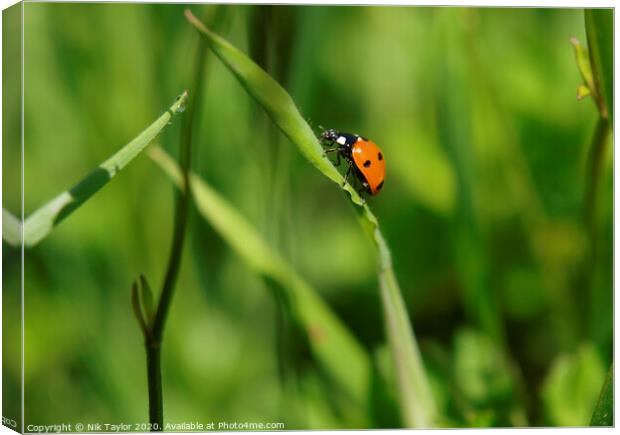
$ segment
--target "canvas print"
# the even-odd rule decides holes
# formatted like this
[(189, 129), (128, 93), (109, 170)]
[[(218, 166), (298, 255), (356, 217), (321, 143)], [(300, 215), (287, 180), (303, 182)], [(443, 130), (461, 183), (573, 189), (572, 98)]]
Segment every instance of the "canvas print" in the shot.
[(613, 9), (460, 7), (23, 2), (3, 10), (2, 404), (3, 426), (26, 433), (278, 431), (285, 430), (613, 426)]

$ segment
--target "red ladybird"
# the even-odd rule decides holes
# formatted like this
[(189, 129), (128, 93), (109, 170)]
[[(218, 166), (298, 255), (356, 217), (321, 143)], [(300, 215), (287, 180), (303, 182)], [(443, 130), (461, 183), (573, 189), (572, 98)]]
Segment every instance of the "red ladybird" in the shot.
[(321, 139), (331, 145), (338, 145), (333, 148), (326, 149), (326, 153), (333, 152), (337, 152), (338, 159), (335, 165), (339, 165), (341, 157), (345, 158), (349, 165), (344, 181), (345, 185), (351, 172), (359, 179), (363, 186), (371, 195), (377, 195), (383, 186), (384, 182), (386, 169), (384, 157), (381, 149), (373, 142), (358, 135), (340, 132), (333, 130), (327, 130), (321, 135)]

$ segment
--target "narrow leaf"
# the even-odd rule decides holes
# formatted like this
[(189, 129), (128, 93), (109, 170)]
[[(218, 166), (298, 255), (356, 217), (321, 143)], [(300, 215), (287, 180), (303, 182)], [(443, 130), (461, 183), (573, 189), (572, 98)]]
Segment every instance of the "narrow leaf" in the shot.
[(586, 30), (594, 83), (597, 89), (597, 93), (603, 97), (599, 106), (602, 117), (607, 118), (613, 123), (613, 9), (586, 9), (584, 13), (585, 17)]
[(593, 80), (592, 74), (591, 65), (588, 53), (587, 48), (582, 45), (579, 40), (574, 37), (570, 38), (570, 42), (573, 46), (578, 69), (581, 75), (584, 84), (590, 91), (594, 90), (596, 91)]
[(20, 220), (4, 208), (2, 210), (2, 237), (5, 242), (11, 246), (18, 247), (21, 242), (21, 224)]
[(600, 395), (592, 416), (590, 426), (613, 426), (614, 407), (613, 406), (613, 363), (609, 370), (601, 391)]
[[(260, 274), (278, 283), (286, 292), (294, 314), (305, 328), (310, 340), (310, 344), (317, 359), (331, 377), (361, 409), (365, 410), (370, 391), (371, 369), (369, 358), (361, 346), (310, 285), (305, 282), (280, 255), (269, 246), (261, 236), (239, 212), (197, 175), (191, 173), (190, 184), (195, 203), (201, 216), (212, 225), (217, 232), (250, 267)], [(182, 187), (180, 168), (160, 147), (153, 147), (149, 152), (150, 156), (174, 182), (177, 187)]]
[[(262, 69), (252, 61), (243, 53), (219, 36), (210, 30), (187, 9), (186, 16), (188, 20), (206, 39), (213, 51), (238, 79), (254, 99), (262, 106), (273, 121), (292, 142), (299, 146), (300, 150), (309, 161), (328, 177), (341, 185), (344, 180), (342, 176), (325, 155), (324, 151), (314, 133), (300, 113), (288, 93)], [(354, 188), (348, 184), (344, 188), (349, 192), (355, 203), (362, 204), (362, 200)]]
[[(351, 185), (347, 184), (343, 187), (349, 194), (360, 216), (360, 223), (372, 240), (377, 253), (380, 289), (388, 338), (397, 372), (402, 416), (405, 424), (410, 427), (432, 427), (435, 421), (435, 409), (429, 385), (402, 296), (392, 268), (390, 251), (380, 231), (377, 219), (365, 202)], [(263, 108), (272, 120), (309, 161), (327, 177), (337, 183), (342, 184), (343, 177), (326, 156), (315, 134), (300, 113), (289, 94), (271, 77), (247, 56), (228, 42), (204, 26), (190, 11), (186, 9), (186, 18), (196, 28), (209, 44), (212, 50), (237, 78), (247, 91)]]
[(54, 229), (56, 225), (78, 208), (99, 190), (122, 169), (134, 159), (161, 131), (166, 126), (173, 115), (184, 108), (187, 93), (183, 92), (175, 101), (170, 108), (140, 134), (130, 142), (101, 164), (83, 179), (70, 189), (65, 191), (35, 211), (24, 222), (24, 242), (26, 247), (33, 247), (47, 236)]
[(143, 274), (140, 275), (141, 293), (140, 291), (142, 305), (145, 319), (147, 324), (149, 325), (154, 313), (153, 308), (153, 296), (152, 291), (148, 282)]
[(147, 332), (147, 328), (145, 320), (142, 314), (142, 311), (140, 306), (138, 290), (138, 283), (134, 282), (132, 285), (131, 294), (131, 301), (134, 314), (137, 320), (144, 335), (146, 336)]

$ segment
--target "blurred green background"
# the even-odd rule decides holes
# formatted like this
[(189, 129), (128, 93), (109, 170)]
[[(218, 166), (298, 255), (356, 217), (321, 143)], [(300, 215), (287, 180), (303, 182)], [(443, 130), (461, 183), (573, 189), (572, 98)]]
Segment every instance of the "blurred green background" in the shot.
[[(250, 55), (285, 86), (311, 125), (364, 134), (383, 148), (389, 170), (382, 195), (369, 199), (392, 251), (394, 266), (431, 381), (443, 427), (587, 425), (612, 358), (612, 150), (606, 150), (596, 211), (596, 232), (583, 223), (588, 153), (598, 113), (592, 101), (575, 99), (580, 79), (569, 37), (586, 41), (582, 9), (490, 9), (398, 7), (285, 7), (226, 5), (217, 16), (219, 33)], [(143, 340), (130, 306), (130, 285), (143, 272), (156, 290), (161, 286), (172, 236), (174, 190), (168, 178), (143, 154), (25, 256), (25, 424), (92, 422), (133, 423), (147, 420), (147, 392)], [(190, 84), (199, 37), (183, 18), (183, 5), (25, 3), (25, 215), (83, 177), (148, 125)], [(194, 147), (193, 169), (232, 203), (323, 297), (360, 341), (381, 375), (368, 413), (368, 427), (400, 427), (392, 367), (386, 344), (373, 252), (339, 188), (316, 171), (276, 129), (220, 61), (209, 55)], [(214, 421), (285, 422), (287, 429), (358, 427), (332, 398), (332, 385), (311, 357), (304, 340), (294, 334), (279, 355), (279, 310), (267, 284), (242, 262), (193, 209), (177, 288), (162, 347), (165, 422)], [(19, 288), (19, 250), (3, 249), (5, 292)], [(155, 142), (177, 156), (181, 122), (177, 117)], [(5, 390), (19, 393), (19, 359), (5, 361)], [(18, 184), (4, 185), (4, 208), (19, 213)], [(4, 161), (19, 159), (19, 148), (5, 149)], [(192, 5), (199, 18), (215, 6)], [(5, 324), (18, 320), (18, 312), (4, 312)]]

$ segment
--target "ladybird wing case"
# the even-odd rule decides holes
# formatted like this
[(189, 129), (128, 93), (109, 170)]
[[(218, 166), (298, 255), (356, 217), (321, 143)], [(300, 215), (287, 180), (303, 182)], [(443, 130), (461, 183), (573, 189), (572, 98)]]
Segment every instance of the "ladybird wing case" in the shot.
[(365, 140), (359, 140), (354, 146), (352, 152), (353, 159), (355, 164), (366, 180), (370, 189), (372, 195), (378, 194), (383, 186), (386, 169), (385, 160), (382, 151), (374, 142)]

